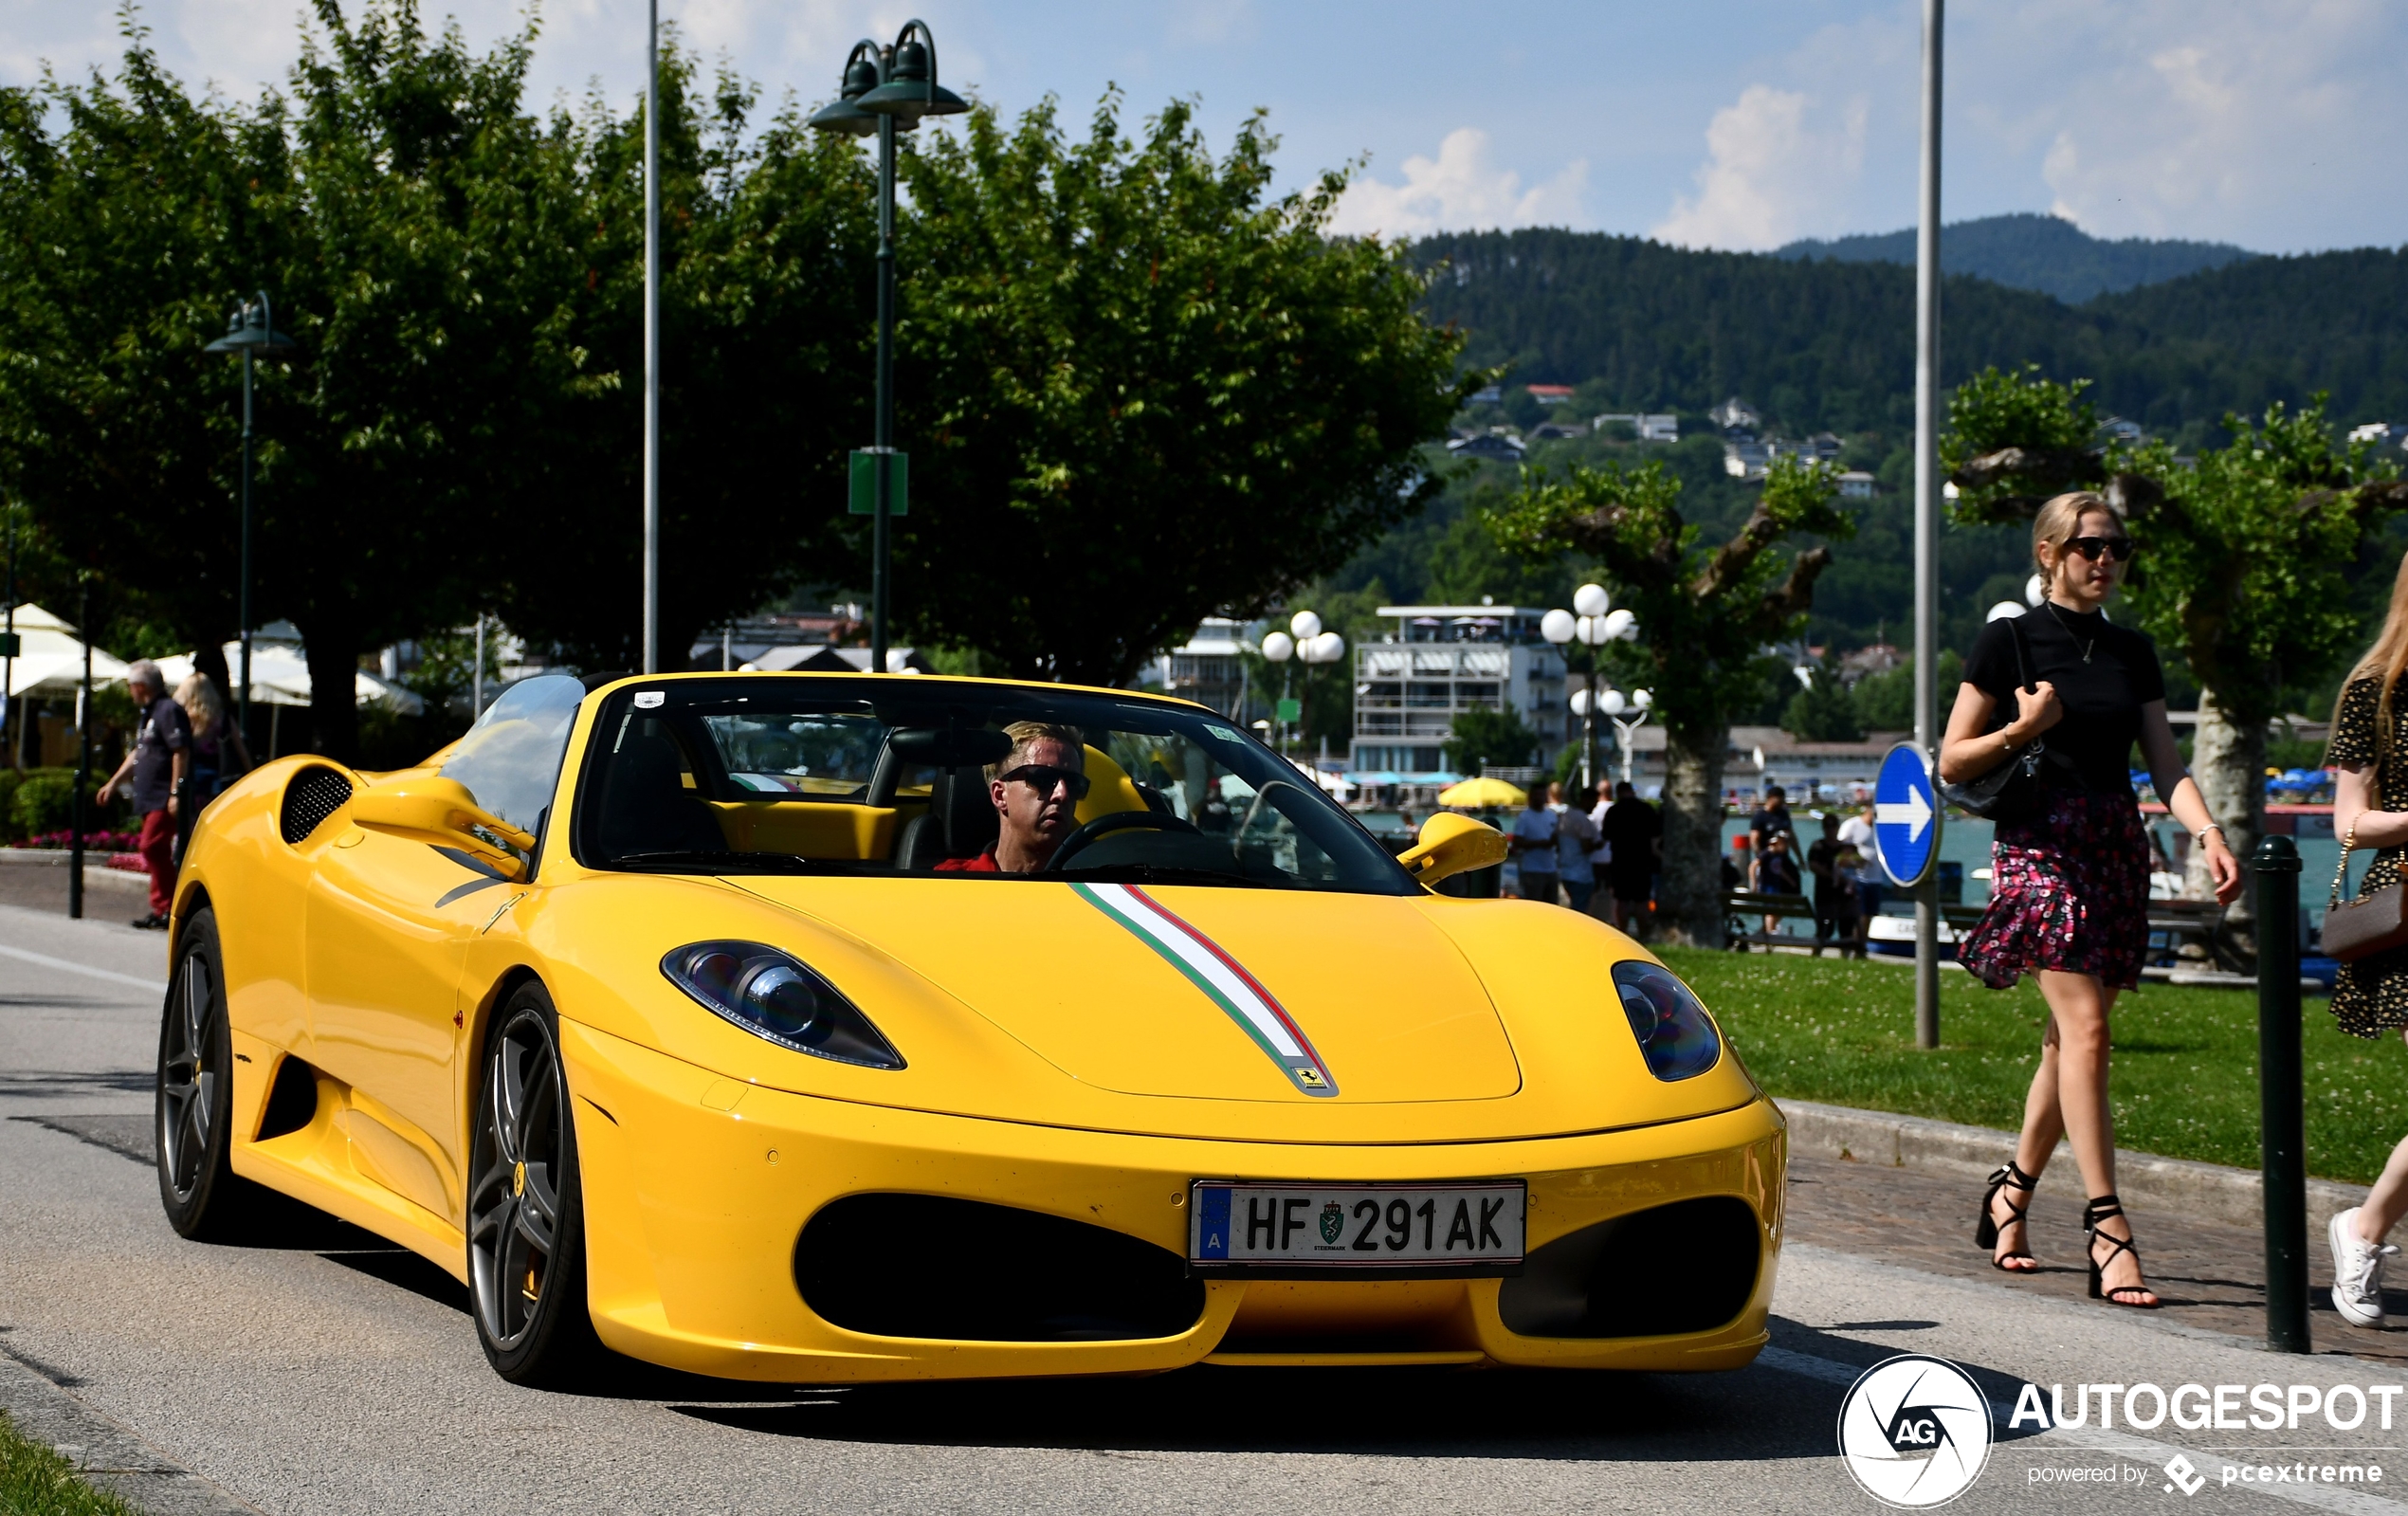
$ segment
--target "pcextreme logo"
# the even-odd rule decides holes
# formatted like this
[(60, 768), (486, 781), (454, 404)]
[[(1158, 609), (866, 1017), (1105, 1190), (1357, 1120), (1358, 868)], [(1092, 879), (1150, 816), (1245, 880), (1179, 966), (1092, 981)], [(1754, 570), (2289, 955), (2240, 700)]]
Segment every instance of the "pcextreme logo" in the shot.
[(1991, 1411), (1982, 1392), (1960, 1367), (1946, 1361), (1921, 1355), (1901, 1355), (1877, 1364), (1854, 1380), (1842, 1404), (1837, 1430), (1840, 1455), (1852, 1477), (1874, 1499), (1893, 1507), (1913, 1509), (1943, 1506), (1968, 1489), (1982, 1471), (1992, 1445)]

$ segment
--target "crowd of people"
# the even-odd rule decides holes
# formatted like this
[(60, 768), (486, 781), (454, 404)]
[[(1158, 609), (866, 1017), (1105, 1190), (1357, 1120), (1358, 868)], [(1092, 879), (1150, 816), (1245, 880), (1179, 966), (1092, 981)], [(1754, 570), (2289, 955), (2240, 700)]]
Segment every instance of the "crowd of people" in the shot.
[(1593, 805), (1585, 809), (1569, 801), (1563, 783), (1535, 784), (1528, 793), (1526, 806), (1507, 829), (1508, 855), (1516, 865), (1520, 893), (1523, 899), (1563, 904), (1629, 931), (1650, 911), (1661, 858), (1661, 821), (1654, 808), (1639, 797), (1631, 782), (1600, 781), (1595, 788)]
[[(1864, 955), (1869, 922), (1879, 912), (1884, 878), (1874, 849), (1872, 805), (1843, 817), (1835, 812), (1816, 812), (1817, 839), (1801, 847), (1795, 815), (1788, 805), (1784, 787), (1776, 784), (1767, 789), (1763, 804), (1750, 815), (1747, 830), (1732, 839), (1731, 854), (1722, 863), (1722, 883), (1726, 891), (1743, 890), (1771, 895), (1804, 896), (1811, 878), (1816, 952), (1829, 943), (1850, 956)], [(1767, 915), (1761, 923), (1766, 934), (1777, 931), (1780, 918)]]

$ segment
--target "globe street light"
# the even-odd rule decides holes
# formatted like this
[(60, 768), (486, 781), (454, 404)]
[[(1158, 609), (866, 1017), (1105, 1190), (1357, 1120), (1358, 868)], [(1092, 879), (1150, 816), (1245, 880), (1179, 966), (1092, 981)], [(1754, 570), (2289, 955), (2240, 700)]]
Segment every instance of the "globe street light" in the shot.
[[(905, 458), (893, 447), (893, 338), (895, 290), (894, 219), (897, 132), (913, 129), (921, 118), (968, 112), (969, 103), (939, 85), (934, 37), (924, 23), (915, 19), (905, 24), (892, 45), (883, 46), (867, 40), (855, 44), (844, 65), (839, 100), (812, 116), (810, 125), (818, 130), (878, 138), (877, 358), (873, 447), (854, 455), (853, 510), (873, 516), (871, 643), (871, 668), (887, 669), (890, 634), (890, 516), (906, 484)], [(866, 489), (870, 499), (866, 512), (858, 497)]]
[(1594, 788), (1594, 709), (1596, 703), (1597, 648), (1609, 641), (1636, 639), (1637, 620), (1631, 611), (1611, 609), (1609, 593), (1601, 586), (1593, 583), (1580, 586), (1574, 594), (1574, 611), (1549, 610), (1541, 619), (1541, 637), (1558, 648), (1576, 640), (1590, 649), (1585, 688), (1573, 694), (1572, 709), (1582, 718), (1580, 782), (1584, 794)]
[(230, 318), (228, 334), (204, 349), (211, 353), (241, 353), (243, 388), (242, 472), (240, 493), (238, 606), (241, 664), (237, 693), (237, 727), (248, 741), (247, 706), (251, 685), (253, 641), (251, 604), (251, 490), (253, 442), (253, 356), (294, 352), (299, 345), (273, 328), (268, 295), (260, 290), (253, 301), (240, 305)]
[(1309, 611), (1300, 611), (1291, 618), (1288, 631), (1271, 631), (1265, 636), (1259, 648), (1266, 660), (1281, 666), (1283, 677), (1275, 730), (1278, 748), (1284, 755), (1288, 747), (1287, 723), (1302, 718), (1301, 703), (1290, 700), (1288, 662), (1294, 658), (1313, 667), (1336, 663), (1344, 657), (1345, 644), (1341, 634), (1323, 630), (1320, 616)]

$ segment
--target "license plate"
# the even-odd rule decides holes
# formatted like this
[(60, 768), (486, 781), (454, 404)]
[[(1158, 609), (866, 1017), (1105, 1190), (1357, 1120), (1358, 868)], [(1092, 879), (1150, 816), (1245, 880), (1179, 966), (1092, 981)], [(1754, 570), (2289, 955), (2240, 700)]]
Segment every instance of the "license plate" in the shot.
[(1526, 1186), (1518, 1179), (1443, 1185), (1380, 1184), (1309, 1184), (1198, 1180), (1191, 1185), (1190, 1269), (1193, 1273), (1299, 1278), (1350, 1273), (1398, 1276), (1499, 1276), (1520, 1274), (1524, 1250)]

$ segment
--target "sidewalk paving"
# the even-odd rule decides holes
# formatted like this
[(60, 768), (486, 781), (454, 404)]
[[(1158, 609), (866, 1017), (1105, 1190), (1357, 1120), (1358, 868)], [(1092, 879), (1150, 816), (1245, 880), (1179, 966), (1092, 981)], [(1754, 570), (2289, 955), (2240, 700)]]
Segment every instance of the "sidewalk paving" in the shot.
[[(2051, 1165), (2032, 1207), (2031, 1249), (2043, 1267), (2035, 1275), (2013, 1276), (1995, 1270), (1972, 1239), (1983, 1188), (1979, 1178), (1947, 1171), (1891, 1166), (1793, 1153), (1790, 1166), (1788, 1239), (1934, 1273), (1995, 1283), (2004, 1295), (2041, 1295), (2072, 1301), (2126, 1321), (2175, 1330), (2198, 1330), (2262, 1342), (2265, 1335), (2265, 1251), (2263, 1232), (2161, 1209), (2127, 1209), (2149, 1283), (2166, 1304), (2160, 1311), (2144, 1311), (2088, 1301), (2080, 1216), (2084, 1199), (2079, 1175), (2069, 1160)], [(2385, 1298), (2393, 1329), (2376, 1332), (2348, 1325), (2330, 1307), (2331, 1259), (2321, 1228), (2310, 1228), (2311, 1337), (2316, 1352), (2408, 1366), (2408, 1270), (2396, 1269)], [(1900, 1317), (1917, 1314), (1911, 1299), (1899, 1300)]]

